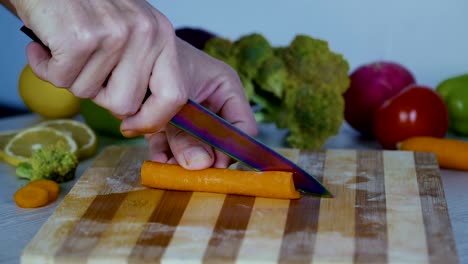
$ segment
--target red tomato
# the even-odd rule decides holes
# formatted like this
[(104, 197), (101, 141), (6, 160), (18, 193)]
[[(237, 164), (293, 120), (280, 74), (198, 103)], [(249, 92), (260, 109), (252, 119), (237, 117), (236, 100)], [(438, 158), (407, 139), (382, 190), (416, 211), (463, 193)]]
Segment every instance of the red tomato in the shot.
[(421, 136), (444, 137), (448, 130), (448, 113), (446, 107), (441, 98), (435, 91), (427, 87), (416, 85), (412, 85), (405, 89), (400, 93), (384, 102), (375, 112), (374, 117), (373, 131), (378, 142), (386, 149), (396, 149), (396, 143), (413, 136)]

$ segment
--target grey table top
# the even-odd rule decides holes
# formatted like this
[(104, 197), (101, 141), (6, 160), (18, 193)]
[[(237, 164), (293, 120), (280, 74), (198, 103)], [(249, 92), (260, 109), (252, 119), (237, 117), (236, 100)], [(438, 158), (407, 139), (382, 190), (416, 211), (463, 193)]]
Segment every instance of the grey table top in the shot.
[[(0, 164), (0, 263), (19, 263), (20, 255), (23, 249), (53, 212), (59, 203), (72, 187), (76, 180), (63, 184), (59, 201), (46, 207), (32, 210), (23, 210), (17, 207), (13, 200), (13, 193), (26, 182), (15, 177), (14, 168), (3, 163)], [(441, 174), (455, 240), (460, 261), (460, 263), (468, 263), (468, 172), (441, 170)], [(324, 148), (345, 149), (379, 149), (379, 145), (375, 141), (362, 139), (358, 134), (345, 124), (338, 135), (329, 139)], [(32, 114), (0, 119), (0, 131), (23, 128), (39, 120), (37, 116)], [(258, 138), (266, 144), (272, 146), (281, 146), (284, 131), (278, 131), (272, 126), (262, 124)], [(110, 144), (120, 144), (125, 143), (117, 140), (99, 138), (99, 150)], [(77, 179), (94, 160), (90, 159), (80, 163), (77, 172)], [(140, 144), (144, 141), (133, 141), (132, 143)]]

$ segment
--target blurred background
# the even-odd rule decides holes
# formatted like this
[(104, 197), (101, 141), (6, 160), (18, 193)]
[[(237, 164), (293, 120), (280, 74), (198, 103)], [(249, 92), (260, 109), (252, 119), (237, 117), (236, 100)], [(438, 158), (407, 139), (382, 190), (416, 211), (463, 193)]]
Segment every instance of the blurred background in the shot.
[[(287, 45), (296, 34), (305, 34), (328, 41), (331, 49), (336, 52), (343, 54), (350, 64), (352, 70), (362, 64), (378, 60), (389, 60), (401, 63), (410, 69), (414, 74), (418, 83), (434, 87), (445, 78), (468, 72), (468, 36), (466, 26), (468, 22), (468, 0), (395, 0), (391, 1), (377, 0), (342, 1), (336, 0), (300, 0), (290, 1), (260, 0), (250, 1), (246, 0), (228, 1), (202, 0), (195, 1), (183, 0), (151, 1), (151, 3), (165, 14), (172, 22), (175, 28), (184, 27), (199, 27), (225, 37), (233, 39), (245, 34), (255, 32), (261, 33), (274, 45)], [(25, 54), (25, 47), (30, 40), (18, 30), (23, 24), (5, 9), (0, 7), (0, 29), (2, 33), (2, 42), (0, 50), (0, 104), (1, 116), (27, 111), (17, 92), (17, 82), (20, 71), (27, 62)]]

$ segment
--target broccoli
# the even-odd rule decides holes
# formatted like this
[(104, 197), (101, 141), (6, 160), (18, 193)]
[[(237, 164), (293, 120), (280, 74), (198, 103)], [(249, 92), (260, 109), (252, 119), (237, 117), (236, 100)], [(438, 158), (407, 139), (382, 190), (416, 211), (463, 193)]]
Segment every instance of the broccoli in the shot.
[(243, 86), (245, 94), (249, 98), (255, 98), (255, 86), (253, 82), (254, 77), (257, 75), (257, 71), (261, 68), (265, 61), (273, 57), (274, 53), (273, 48), (267, 40), (261, 35), (257, 33), (241, 36), (239, 39), (234, 42), (222, 37), (216, 37), (207, 41), (203, 50), (213, 57), (225, 62), (237, 71)]
[(235, 58), (237, 61), (237, 69), (240, 74), (250, 79), (252, 79), (257, 75), (257, 71), (266, 60), (273, 56), (273, 49), (268, 41), (260, 34), (255, 33), (240, 37), (238, 40), (233, 43), (234, 53)]
[(60, 183), (74, 179), (76, 170), (78, 164), (78, 160), (75, 154), (71, 152), (68, 145), (59, 140), (56, 144), (50, 145), (34, 150), (34, 151), (31, 157), (28, 161), (20, 163), (16, 169), (16, 173), (18, 177), (31, 180), (48, 179)]
[(237, 62), (234, 55), (233, 45), (232, 41), (229, 40), (225, 38), (219, 37), (214, 37), (216, 38), (212, 38), (206, 42), (203, 50), (207, 53), (209, 54), (213, 57), (226, 63), (235, 69), (237, 68)]
[[(329, 137), (337, 133), (344, 119), (344, 101), (342, 95), (349, 86), (349, 65), (342, 55), (332, 52), (326, 41), (303, 35), (297, 35), (288, 46), (272, 47), (265, 38), (258, 34), (250, 34), (240, 38), (229, 46), (232, 51), (222, 53), (230, 55), (224, 58), (216, 57), (228, 63), (238, 72), (244, 86), (244, 90), (251, 103), (258, 106), (259, 110), (254, 113), (258, 122), (273, 122), (280, 128), (287, 128), (289, 132), (287, 142), (292, 147), (304, 149), (319, 149)], [(218, 52), (213, 51), (226, 49), (227, 45), (217, 48), (215, 44), (218, 41), (212, 39), (210, 48), (205, 50), (208, 54), (217, 56)]]

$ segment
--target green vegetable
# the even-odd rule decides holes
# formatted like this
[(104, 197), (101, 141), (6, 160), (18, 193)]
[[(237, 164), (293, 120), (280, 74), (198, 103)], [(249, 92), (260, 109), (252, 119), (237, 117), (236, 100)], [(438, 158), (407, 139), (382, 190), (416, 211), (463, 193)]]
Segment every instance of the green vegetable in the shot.
[(464, 136), (468, 136), (468, 74), (464, 74), (450, 78), (442, 82), (436, 87), (436, 91), (440, 94), (446, 105), (449, 115), (449, 120), (450, 130), (456, 134)]
[(36, 180), (45, 179), (52, 180), (58, 183), (65, 182), (71, 180), (75, 177), (76, 168), (78, 164), (78, 160), (75, 154), (70, 151), (67, 145), (64, 142), (60, 141), (55, 144), (40, 148), (34, 151), (29, 161), (20, 163), (16, 169), (16, 173), (18, 177), (28, 179), (32, 181)]
[(213, 38), (206, 43), (204, 51), (213, 56), (229, 64), (238, 72), (246, 94), (252, 104), (258, 105), (260, 109), (254, 113), (258, 122), (274, 122), (279, 128), (288, 128), (289, 132), (287, 140), (291, 147), (306, 149), (319, 149), (329, 137), (337, 133), (344, 119), (344, 101), (342, 96), (350, 84), (348, 75), (349, 67), (348, 63), (341, 55), (329, 50), (328, 42), (303, 35), (297, 35), (288, 46), (274, 47), (260, 34), (248, 34), (233, 42), (219, 38)]

